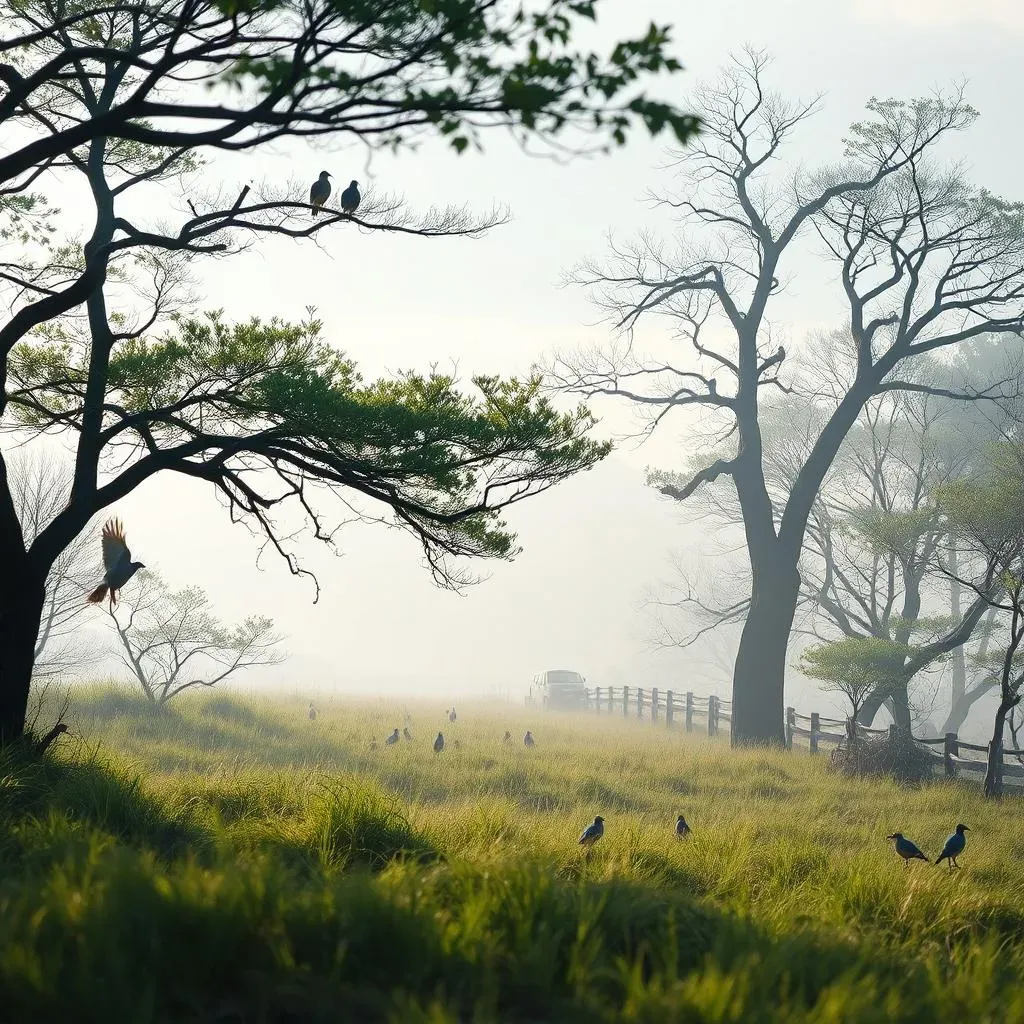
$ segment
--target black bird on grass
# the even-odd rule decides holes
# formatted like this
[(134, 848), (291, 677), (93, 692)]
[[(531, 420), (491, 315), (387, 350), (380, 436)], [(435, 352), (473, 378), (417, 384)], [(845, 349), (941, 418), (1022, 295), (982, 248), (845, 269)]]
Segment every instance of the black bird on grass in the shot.
[(445, 745), (445, 741), (442, 733), (439, 732), (433, 744), (433, 749), (435, 753), (439, 753), (443, 751)]
[(317, 717), (317, 711), (312, 702), (310, 702), (308, 710), (308, 717), (310, 721), (314, 721)]
[(589, 853), (596, 842), (602, 838), (604, 834), (604, 820), (602, 816), (596, 815), (592, 824), (585, 829), (579, 838), (578, 845), (585, 847)]
[(453, 706), (448, 713), (449, 722), (454, 723), (457, 718), (456, 711)]
[(921, 859), (927, 862), (928, 858), (923, 854), (913, 841), (909, 840), (900, 832), (896, 832), (887, 836), (886, 839), (893, 840), (895, 852), (903, 859), (904, 866), (907, 867), (910, 859)]
[(535, 745), (535, 740), (533, 736), (532, 737), (532, 732), (528, 730), (524, 737), (524, 745), (528, 748), (533, 748)]
[(395, 727), (392, 733), (386, 738), (385, 743), (388, 745), (392, 745), (398, 742), (400, 735), (398, 727)]
[(685, 819), (684, 815), (679, 814), (675, 826), (675, 834), (678, 839), (685, 839), (690, 835), (691, 830)]
[(966, 839), (965, 832), (970, 831), (969, 827), (961, 823), (956, 825), (955, 832), (948, 837), (939, 856), (934, 863), (938, 864), (944, 859), (948, 860), (950, 870), (959, 869), (956, 858), (963, 853), (966, 846)]

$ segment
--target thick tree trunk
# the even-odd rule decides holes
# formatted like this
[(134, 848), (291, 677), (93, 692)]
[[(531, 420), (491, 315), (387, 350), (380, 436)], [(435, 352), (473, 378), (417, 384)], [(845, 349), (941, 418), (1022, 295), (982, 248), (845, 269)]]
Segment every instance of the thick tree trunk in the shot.
[(911, 717), (908, 693), (908, 681), (904, 680), (890, 685), (887, 689), (892, 698), (890, 708), (895, 724), (900, 731), (908, 735), (911, 733)]
[(29, 693), (35, 658), (35, 647), (45, 600), (45, 586), (42, 581), (30, 579), (23, 574), (15, 574), (0, 596), (0, 745), (5, 745), (20, 738), (24, 732)]
[(751, 602), (739, 644), (733, 677), (731, 737), (733, 746), (765, 745), (784, 746), (785, 736), (783, 715), (786, 660), (789, 639), (798, 599), (800, 576), (794, 565), (782, 565), (782, 559), (766, 560), (753, 574)]
[(1005, 725), (1008, 714), (1012, 707), (1018, 702), (1015, 698), (1003, 698), (997, 710), (994, 723), (993, 738), (989, 748), (986, 774), (984, 782), (984, 793), (986, 797), (1000, 797), (1003, 792), (1003, 756)]

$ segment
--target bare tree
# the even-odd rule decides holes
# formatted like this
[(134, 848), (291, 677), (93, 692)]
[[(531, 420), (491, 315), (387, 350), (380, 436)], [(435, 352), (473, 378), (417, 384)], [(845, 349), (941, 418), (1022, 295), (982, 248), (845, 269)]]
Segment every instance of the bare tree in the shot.
[(274, 633), (272, 619), (253, 615), (235, 626), (226, 627), (211, 613), (209, 597), (197, 586), (175, 591), (169, 590), (157, 572), (147, 570), (138, 574), (138, 586), (134, 588), (130, 598), (107, 610), (118, 639), (120, 659), (133, 675), (150, 701), (162, 705), (188, 688), (214, 686), (235, 674), (254, 667), (280, 664), (286, 657), (279, 649), (282, 638)]
[[(970, 555), (980, 556), (980, 572), (973, 576), (957, 576), (958, 581), (1006, 615), (1006, 645), (1002, 650), (998, 668), (999, 702), (995, 712), (984, 788), (986, 796), (999, 797), (1003, 790), (1002, 763), (1007, 725), (1024, 697), (1024, 527), (1020, 511), (1024, 504), (1024, 452), (1019, 438), (993, 447), (990, 459), (974, 480), (962, 481), (941, 489), (938, 496), (952, 531)], [(993, 579), (999, 579), (1001, 586), (996, 592), (991, 585)]]
[[(100, 550), (95, 530), (86, 530), (73, 540), (54, 562), (47, 578), (45, 599), (34, 651), (34, 677), (37, 681), (65, 675), (70, 670), (81, 668), (99, 659), (94, 649), (81, 641), (81, 630), (88, 607), (84, 598), (94, 584), (100, 560)], [(23, 530), (25, 543), (28, 547), (59, 513), (66, 503), (70, 489), (70, 475), (56, 453), (31, 450), (7, 457), (8, 477), (12, 500)]]
[[(674, 409), (704, 410), (722, 451), (690, 475), (653, 474), (652, 481), (662, 493), (678, 501), (725, 477), (733, 484), (741, 511), (752, 585), (733, 677), (733, 742), (782, 744), (786, 651), (800, 597), (800, 562), (807, 527), (819, 490), (848, 432), (871, 397), (891, 391), (930, 391), (932, 387), (899, 374), (911, 359), (988, 334), (1018, 333), (1024, 325), (1024, 240), (1017, 208), (969, 185), (958, 171), (942, 171), (932, 156), (939, 143), (969, 127), (977, 115), (958, 93), (910, 102), (870, 100), (866, 119), (850, 128), (843, 164), (814, 173), (770, 174), (795, 129), (815, 111), (818, 101), (793, 105), (763, 89), (764, 56), (749, 52), (696, 98), (704, 126), (698, 142), (677, 162), (686, 179), (683, 194), (654, 197), (658, 206), (677, 217), (680, 229), (674, 251), (649, 236), (628, 247), (613, 246), (609, 265), (584, 265), (573, 278), (589, 288), (625, 341), (608, 351), (559, 357), (551, 369), (552, 384), (571, 394), (617, 396), (645, 410), (651, 431)], [(762, 392), (789, 393), (799, 384), (783, 377), (787, 355), (767, 315), (771, 301), (783, 288), (784, 258), (802, 233), (813, 231), (837, 266), (850, 317), (851, 371), (830, 394), (803, 394), (822, 416), (786, 496), (774, 503), (765, 475)], [(651, 316), (667, 317), (684, 352), (672, 359), (645, 357), (636, 346), (636, 328)], [(977, 395), (949, 391), (949, 397), (969, 399)]]

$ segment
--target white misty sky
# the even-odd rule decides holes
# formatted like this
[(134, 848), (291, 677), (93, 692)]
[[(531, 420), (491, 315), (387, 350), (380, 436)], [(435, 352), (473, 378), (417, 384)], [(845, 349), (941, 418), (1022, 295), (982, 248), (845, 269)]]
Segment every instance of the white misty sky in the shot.
[[(268, 552), (256, 568), (257, 542), (229, 519), (209, 489), (165, 473), (111, 510), (123, 516), (133, 553), (177, 585), (201, 584), (226, 618), (268, 613), (287, 636), (292, 660), (262, 676), (288, 685), (432, 693), (440, 699), (500, 686), (522, 692), (535, 672), (554, 667), (577, 668), (598, 684), (626, 682), (728, 694), (728, 681), (685, 653), (647, 651), (641, 595), (665, 571), (670, 550), (699, 547), (700, 535), (681, 510), (642, 487), (645, 465), (673, 466), (685, 442), (685, 421), (675, 420), (642, 449), (628, 443), (596, 471), (510, 511), (525, 552), (513, 563), (482, 566), (492, 577), (461, 597), (435, 589), (409, 536), (377, 527), (353, 527), (341, 536), (344, 557), (335, 558), (310, 541), (299, 549), (322, 583), (321, 601), (313, 606), (313, 589)], [(481, 240), (431, 240), (334, 230), (321, 246), (270, 240), (238, 259), (202, 265), (203, 306), (224, 308), (228, 316), (301, 318), (307, 305), (317, 305), (328, 339), (358, 360), (366, 377), (456, 360), (464, 378), (478, 371), (521, 373), (553, 351), (608, 338), (580, 290), (558, 288), (559, 275), (585, 257), (602, 255), (607, 231), (623, 239), (642, 226), (660, 227), (643, 198), (646, 188), (669, 185), (662, 143), (635, 139), (624, 152), (560, 165), (521, 154), (499, 133), (488, 136), (486, 153), (455, 157), (440, 145), (368, 162), (361, 148), (289, 146), (243, 157), (216, 157), (203, 173), (211, 188), (235, 192), (246, 181), (313, 181), (322, 168), (332, 171), (338, 190), (354, 177), (366, 188), (403, 193), (414, 207), (466, 202), (486, 211), (494, 203), (510, 205), (514, 221)], [(1018, 69), (1024, 15), (1011, 0), (855, 0), (827, 5), (817, 0), (721, 0), (714, 4), (666, 0), (611, 4), (600, 34), (606, 42), (654, 21), (675, 23), (676, 52), (688, 70), (677, 78), (678, 100), (745, 43), (765, 48), (774, 56), (767, 83), (793, 99), (825, 93), (823, 111), (803, 128), (795, 156), (809, 164), (836, 159), (844, 129), (871, 95), (910, 97), (966, 78), (969, 99), (983, 114), (960, 151), (978, 183), (1015, 198), (1022, 147), (1002, 112), (1021, 110), (1024, 87)], [(795, 278), (775, 317), (784, 314), (787, 344), (798, 343), (808, 329), (836, 324), (835, 292), (808, 252), (788, 268)], [(613, 434), (632, 425), (624, 410), (598, 404), (602, 432)], [(154, 193), (152, 215), (164, 220), (183, 205), (179, 196)], [(809, 696), (799, 685), (789, 697), (805, 706)]]

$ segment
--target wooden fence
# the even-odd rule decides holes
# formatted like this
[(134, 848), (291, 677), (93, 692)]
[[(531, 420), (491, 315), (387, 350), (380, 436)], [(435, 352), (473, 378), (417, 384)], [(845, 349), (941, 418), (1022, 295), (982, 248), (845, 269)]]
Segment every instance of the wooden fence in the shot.
[[(596, 687), (587, 689), (587, 707), (590, 711), (646, 719), (655, 724), (663, 721), (667, 728), (681, 727), (690, 733), (698, 729), (710, 736), (717, 736), (723, 723), (731, 724), (731, 702), (712, 695), (702, 697), (689, 692), (682, 694), (669, 690), (623, 687)], [(874, 729), (854, 724), (851, 720), (826, 717), (814, 712), (806, 716), (787, 706), (785, 714), (785, 731), (786, 747), (792, 749), (796, 740), (805, 741), (811, 753), (818, 753), (822, 745), (836, 746), (846, 741), (854, 727), (859, 736), (885, 735), (897, 728)], [(955, 732), (939, 738), (913, 738), (916, 743), (930, 754), (935, 768), (950, 778), (957, 778), (960, 772), (984, 775), (991, 745), (979, 745), (960, 740)], [(1003, 777), (1006, 782), (1024, 785), (1024, 750), (1003, 749)], [(963, 756), (963, 752), (980, 753), (984, 758)]]

